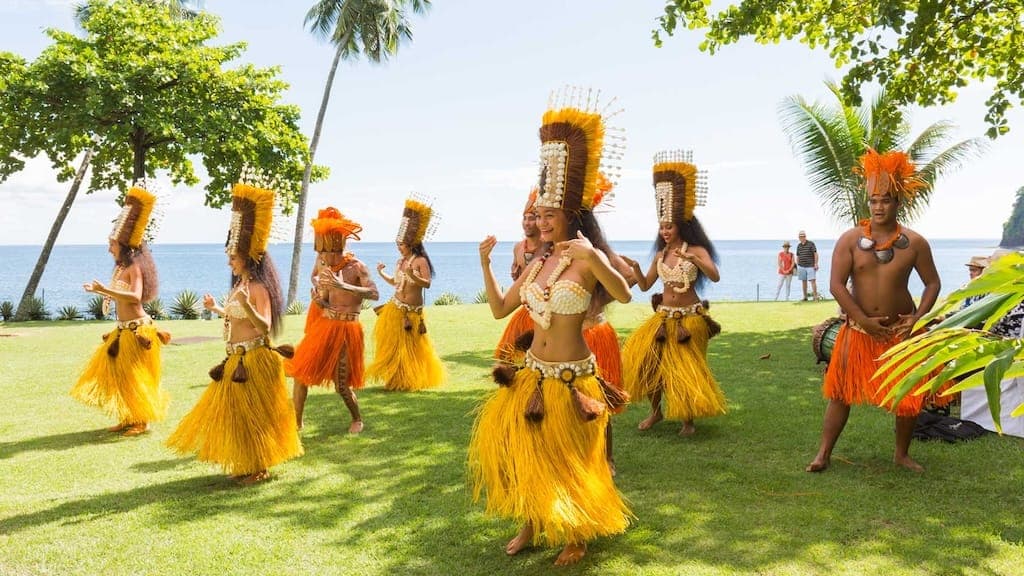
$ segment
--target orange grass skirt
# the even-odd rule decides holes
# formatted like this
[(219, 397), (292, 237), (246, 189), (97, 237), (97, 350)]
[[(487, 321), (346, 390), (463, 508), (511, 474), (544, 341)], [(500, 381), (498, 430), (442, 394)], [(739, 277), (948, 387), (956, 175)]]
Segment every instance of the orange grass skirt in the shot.
[(361, 322), (354, 320), (335, 320), (321, 317), (320, 319), (307, 322), (305, 335), (297, 347), (293, 358), (284, 362), (286, 374), (306, 386), (322, 386), (329, 387), (334, 384), (339, 361), (344, 353), (347, 364), (347, 373), (345, 385), (354, 389), (364, 388), (364, 337)]

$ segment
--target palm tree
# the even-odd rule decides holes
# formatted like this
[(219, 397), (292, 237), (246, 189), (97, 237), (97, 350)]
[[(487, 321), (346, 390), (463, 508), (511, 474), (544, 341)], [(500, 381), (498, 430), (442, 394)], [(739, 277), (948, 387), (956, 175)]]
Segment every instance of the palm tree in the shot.
[[(95, 150), (91, 147), (86, 150), (65, 200), (54, 221), (39, 257), (20, 300), (15, 318), (19, 320), (27, 319), (29, 303), (34, 295), (45, 269), (53, 247), (80, 189), (81, 185), (88, 170)], [(204, 0), (135, 0), (165, 5), (178, 18), (192, 18), (203, 8)], [(77, 3), (73, 8), (76, 22), (80, 25), (87, 21), (93, 13), (91, 3)]]
[(412, 33), (407, 16), (407, 10), (417, 13), (424, 13), (430, 6), (430, 0), (319, 0), (306, 14), (305, 23), (318, 38), (328, 41), (335, 46), (335, 53), (329, 71), (309, 148), (309, 157), (306, 164), (296, 211), (296, 224), (287, 300), (289, 304), (295, 299), (298, 280), (308, 193), (314, 158), (317, 149), (338, 64), (342, 59), (355, 61), (362, 53), (370, 62), (380, 63), (395, 55), (402, 41), (411, 41)]
[(910, 223), (921, 215), (929, 203), (935, 184), (940, 177), (956, 169), (966, 160), (979, 155), (987, 147), (987, 140), (980, 138), (967, 139), (942, 149), (956, 127), (949, 122), (941, 121), (929, 126), (914, 139), (910, 139), (910, 126), (905, 113), (884, 89), (870, 102), (859, 108), (850, 105), (844, 100), (839, 86), (832, 82), (825, 83), (837, 100), (836, 105), (809, 103), (798, 95), (785, 98), (779, 109), (782, 126), (797, 156), (803, 160), (812, 190), (820, 199), (824, 207), (840, 223), (854, 225), (869, 215), (861, 177), (855, 173), (859, 158), (869, 146), (880, 152), (895, 150), (905, 151), (917, 167), (924, 185), (913, 201), (900, 206), (899, 220)]

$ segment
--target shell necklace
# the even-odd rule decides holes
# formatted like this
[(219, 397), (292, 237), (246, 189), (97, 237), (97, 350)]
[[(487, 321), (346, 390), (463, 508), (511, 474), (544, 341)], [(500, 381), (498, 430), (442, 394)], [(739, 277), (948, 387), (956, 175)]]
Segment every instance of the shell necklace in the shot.
[[(562, 273), (568, 268), (573, 259), (563, 252), (556, 266), (549, 275), (545, 283), (542, 293), (542, 298), (545, 304), (539, 315), (541, 319), (538, 323), (545, 329), (550, 327), (553, 310), (549, 303), (552, 288), (557, 282)], [(521, 290), (526, 290), (532, 285), (546, 261), (551, 255), (551, 251), (546, 251), (542, 256), (533, 266), (529, 274), (522, 285)], [(530, 307), (528, 300), (521, 295), (521, 302), (532, 314), (538, 313)]]
[[(117, 289), (117, 282), (120, 281), (120, 277), (126, 268), (117, 263), (114, 270), (111, 281), (111, 288)], [(104, 317), (109, 315), (113, 302), (113, 298), (109, 296), (103, 296), (102, 305), (102, 312)]]
[(876, 241), (872, 238), (871, 223), (870, 219), (862, 219), (860, 223), (862, 235), (858, 242), (858, 247), (862, 250), (868, 251), (873, 250), (878, 263), (883, 264), (887, 263), (893, 260), (894, 254), (894, 248), (900, 249), (904, 249), (908, 247), (910, 243), (908, 237), (902, 233), (902, 226), (897, 222), (895, 233), (889, 240), (880, 245), (876, 245)]

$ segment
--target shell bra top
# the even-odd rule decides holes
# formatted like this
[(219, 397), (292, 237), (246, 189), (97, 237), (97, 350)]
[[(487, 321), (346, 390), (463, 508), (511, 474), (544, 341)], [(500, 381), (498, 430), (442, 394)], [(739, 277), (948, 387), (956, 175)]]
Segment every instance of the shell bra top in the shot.
[(533, 264), (529, 275), (525, 280), (520, 289), (520, 298), (533, 320), (544, 329), (550, 328), (552, 314), (571, 315), (583, 313), (588, 310), (592, 295), (580, 284), (572, 280), (557, 280), (564, 268), (568, 266), (568, 262), (563, 266), (561, 262), (548, 278), (547, 287), (542, 287), (534, 281), (544, 263), (545, 257)]
[(696, 265), (690, 261), (680, 257), (675, 266), (671, 267), (664, 263), (665, 253), (663, 253), (657, 264), (658, 275), (665, 284), (678, 284), (682, 286), (672, 286), (673, 291), (679, 293), (683, 293), (689, 290), (692, 284), (697, 280), (699, 271)]

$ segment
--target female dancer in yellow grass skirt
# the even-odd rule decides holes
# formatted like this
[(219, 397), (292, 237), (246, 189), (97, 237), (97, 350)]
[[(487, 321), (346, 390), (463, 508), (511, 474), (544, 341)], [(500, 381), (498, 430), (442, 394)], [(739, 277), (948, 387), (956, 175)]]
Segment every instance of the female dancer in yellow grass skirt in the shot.
[(197, 453), (200, 460), (219, 464), (230, 475), (245, 485), (269, 479), (268, 468), (302, 454), (293, 407), (288, 397), (282, 360), (279, 355), (291, 357), (291, 346), (271, 347), (270, 335), (280, 332), (283, 300), (275, 266), (266, 252), (274, 201), (274, 192), (245, 184), (236, 184), (233, 190), (233, 211), (227, 249), (232, 278), (232, 289), (222, 309), (208, 293), (204, 299), (205, 307), (223, 317), (227, 358), (210, 371), (211, 382), (195, 406), (167, 441), (167, 445), (181, 453)]
[(432, 229), (431, 222), (433, 212), (430, 206), (413, 199), (407, 199), (397, 239), (397, 245), (401, 256), (396, 265), (394, 276), (386, 275), (384, 263), (378, 263), (377, 271), (385, 281), (396, 288), (392, 300), (377, 308), (379, 315), (374, 330), (375, 352), (374, 360), (367, 370), (368, 378), (384, 382), (384, 389), (398, 391), (414, 391), (439, 387), (446, 381), (446, 371), (435, 351), (426, 327), (423, 308), (423, 291), (430, 287), (434, 269), (423, 245), (424, 240)]
[[(540, 231), (546, 252), (503, 294), (490, 267), (490, 257), (497, 240), (492, 236), (480, 243), (480, 255), (489, 305), (495, 318), (506, 317), (522, 305), (528, 308), (535, 324), (534, 338), (520, 365), (503, 365), (494, 372), (500, 386), (480, 408), (471, 439), (469, 461), (476, 498), (486, 494), (486, 511), (514, 519), (522, 528), (504, 549), (511, 556), (532, 543), (563, 547), (555, 562), (559, 565), (577, 563), (585, 554), (589, 540), (625, 531), (630, 514), (614, 484), (605, 453), (605, 430), (610, 411), (623, 400), (597, 377), (596, 362), (583, 337), (582, 328), (592, 298), (606, 291), (613, 299), (627, 303), (631, 298), (626, 281), (608, 263), (606, 242), (591, 211), (605, 126), (599, 114), (572, 105), (545, 113), (542, 130), (542, 173), (537, 205)], [(565, 171), (566, 164), (580, 169)]]
[(128, 191), (122, 211), (109, 238), (109, 250), (116, 264), (109, 288), (96, 280), (84, 285), (84, 290), (103, 296), (105, 312), (111, 302), (116, 302), (117, 328), (103, 337), (103, 342), (93, 355), (71, 392), (73, 397), (88, 405), (96, 406), (118, 418), (118, 424), (108, 429), (126, 436), (142, 435), (148, 428), (148, 423), (164, 419), (169, 396), (161, 388), (161, 345), (169, 341), (171, 335), (159, 331), (142, 306), (156, 297), (158, 292), (157, 270), (144, 239), (156, 197), (145, 189), (145, 182), (139, 182)]
[[(639, 424), (639, 430), (647, 430), (665, 417), (684, 421), (679, 435), (688, 436), (695, 433), (694, 419), (725, 414), (727, 401), (708, 367), (706, 355), (709, 339), (720, 331), (720, 327), (710, 318), (697, 290), (704, 281), (719, 281), (716, 251), (693, 212), (694, 206), (703, 204), (706, 193), (703, 176), (692, 163), (690, 151), (660, 152), (655, 158), (654, 179), (660, 228), (656, 243), (657, 253), (645, 276), (636, 261), (629, 260), (642, 290), (648, 290), (660, 276), (664, 284), (664, 292), (654, 315), (634, 332), (623, 347), (624, 380), (631, 398), (649, 397), (651, 401), (651, 415)], [(662, 398), (665, 402), (664, 413), (661, 406)]]

